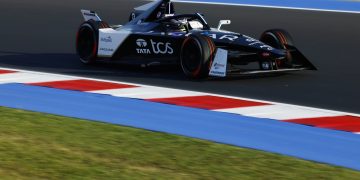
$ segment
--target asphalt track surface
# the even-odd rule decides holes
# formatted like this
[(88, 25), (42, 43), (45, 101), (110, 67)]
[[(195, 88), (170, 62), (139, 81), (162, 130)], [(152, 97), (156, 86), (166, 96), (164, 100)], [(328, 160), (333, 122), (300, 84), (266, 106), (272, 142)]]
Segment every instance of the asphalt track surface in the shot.
[(191, 81), (185, 78), (179, 68), (163, 67), (142, 68), (104, 64), (92, 67), (82, 65), (75, 54), (75, 38), (77, 29), (82, 20), (79, 10), (83, 8), (97, 11), (103, 20), (107, 21), (111, 24), (121, 24), (125, 23), (132, 8), (144, 2), (132, 0), (105, 0), (101, 1), (79, 0), (65, 0), (61, 1), (49, 0), (34, 0), (30, 1), (14, 0), (0, 0), (0, 16), (2, 20), (0, 31), (0, 67), (7, 67), (75, 75), (153, 85), (208, 92), (295, 104), (351, 112), (360, 114), (360, 57), (360, 33), (359, 14), (261, 8), (253, 7), (239, 7), (212, 5), (176, 4), (175, 7), (178, 13), (187, 12), (201, 12), (205, 14), (210, 24), (215, 27), (219, 19), (231, 19), (233, 24), (225, 27), (227, 29), (258, 37), (264, 30), (274, 28), (282, 28), (288, 30), (292, 35), (297, 46), (319, 70), (284, 74), (279, 76), (234, 78), (228, 79), (210, 79), (202, 81)]

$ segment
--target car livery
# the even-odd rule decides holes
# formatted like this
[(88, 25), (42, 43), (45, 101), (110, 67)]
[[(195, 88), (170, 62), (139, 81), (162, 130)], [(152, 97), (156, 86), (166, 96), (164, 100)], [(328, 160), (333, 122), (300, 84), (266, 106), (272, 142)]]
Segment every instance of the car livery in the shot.
[(315, 66), (307, 60), (305, 56), (295, 47), (289, 34), (285, 30), (277, 29), (267, 30), (257, 39), (251, 37), (240, 33), (232, 32), (221, 29), (223, 25), (230, 24), (231, 20), (221, 20), (217, 28), (211, 28), (206, 21), (203, 14), (198, 13), (190, 14), (175, 14), (174, 5), (170, 0), (158, 0), (136, 8), (130, 14), (129, 21), (124, 25), (115, 25), (111, 26), (104, 22), (100, 18), (95, 12), (87, 10), (81, 10), (85, 21), (79, 28), (76, 41), (77, 52), (80, 57), (81, 62), (88, 64), (98, 61), (107, 61), (118, 62), (126, 64), (138, 64), (144, 66), (167, 64), (180, 65), (185, 75), (190, 78), (204, 78), (209, 76), (222, 77), (236, 75), (243, 75), (269, 73), (305, 70), (316, 70)]

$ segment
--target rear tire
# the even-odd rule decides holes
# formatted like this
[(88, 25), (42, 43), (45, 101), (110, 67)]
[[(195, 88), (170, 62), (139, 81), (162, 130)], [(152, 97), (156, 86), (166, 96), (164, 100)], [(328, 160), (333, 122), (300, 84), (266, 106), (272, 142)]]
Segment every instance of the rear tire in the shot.
[(99, 29), (106, 28), (110, 28), (110, 27), (107, 23), (102, 21), (100, 22), (90, 20), (81, 24), (77, 33), (76, 46), (76, 50), (81, 62), (85, 64), (93, 64), (96, 60), (97, 56), (98, 44)]
[(200, 34), (190, 34), (184, 41), (181, 47), (180, 62), (181, 67), (186, 77), (194, 79), (198, 79), (208, 77), (211, 66), (213, 60), (215, 55), (216, 47), (211, 38)]
[[(289, 33), (287, 31), (280, 29), (271, 29), (273, 30), (268, 30), (263, 33), (262, 34), (259, 40), (264, 43), (273, 47), (277, 49), (281, 49), (286, 50), (288, 49), (286, 45), (294, 46), (293, 44), (293, 40)], [(288, 52), (286, 55), (286, 60), (284, 61), (277, 61), (276, 63), (277, 67), (291, 67), (293, 57), (292, 59), (292, 57), (290, 53)], [(260, 67), (262, 68), (262, 66), (261, 64), (264, 62), (260, 62)]]

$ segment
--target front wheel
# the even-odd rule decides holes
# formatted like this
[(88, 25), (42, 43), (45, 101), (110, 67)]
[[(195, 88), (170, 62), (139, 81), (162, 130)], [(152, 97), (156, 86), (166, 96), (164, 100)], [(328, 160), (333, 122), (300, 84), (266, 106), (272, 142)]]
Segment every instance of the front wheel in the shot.
[[(280, 29), (271, 29), (273, 30), (268, 30), (263, 33), (262, 34), (259, 40), (264, 43), (273, 47), (274, 48), (279, 49), (288, 50), (287, 45), (294, 46), (293, 43), (292, 37), (290, 35), (287, 31)], [(281, 61), (276, 61), (277, 68), (278, 67), (291, 67), (292, 61), (293, 58), (289, 52), (287, 52), (286, 55), (286, 59)], [(261, 69), (264, 69), (264, 62), (260, 62), (260, 65)]]
[(215, 53), (216, 49), (215, 45), (210, 37), (204, 36), (200, 34), (190, 34), (184, 41), (181, 47), (180, 62), (181, 67), (185, 76), (189, 78), (196, 79), (204, 78), (208, 76)]

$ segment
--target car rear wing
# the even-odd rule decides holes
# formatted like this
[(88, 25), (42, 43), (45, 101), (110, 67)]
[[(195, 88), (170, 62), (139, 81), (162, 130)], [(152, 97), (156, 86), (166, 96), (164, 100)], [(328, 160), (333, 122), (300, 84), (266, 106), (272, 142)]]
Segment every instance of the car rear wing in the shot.
[(84, 21), (92, 20), (97, 21), (101, 21), (100, 17), (93, 11), (87, 10), (81, 10), (82, 15), (84, 19)]

